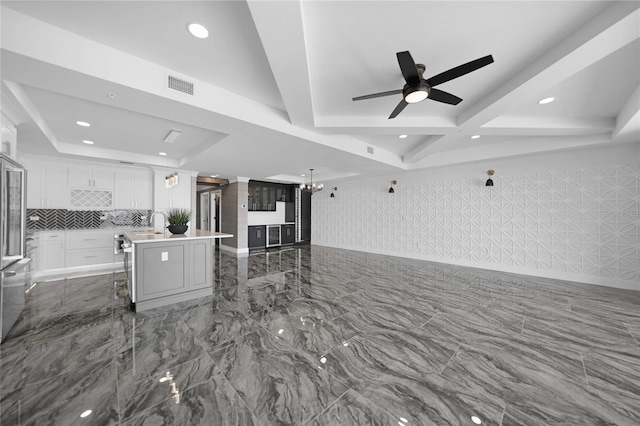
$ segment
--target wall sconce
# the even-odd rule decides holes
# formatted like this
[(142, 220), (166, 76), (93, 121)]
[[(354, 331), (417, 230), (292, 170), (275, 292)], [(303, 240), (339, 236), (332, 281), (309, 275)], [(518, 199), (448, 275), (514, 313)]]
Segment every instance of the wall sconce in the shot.
[(332, 193), (330, 194), (330, 198), (335, 198), (334, 190), (335, 191), (339, 190), (338, 189), (337, 187), (333, 187), (332, 189)]
[(392, 180), (391, 182), (391, 186), (388, 191), (388, 192), (392, 194), (395, 193), (393, 186), (397, 184), (397, 181), (396, 180)]
[(178, 185), (178, 175), (175, 171), (169, 175), (165, 177), (165, 187), (167, 188), (171, 188), (177, 185)]
[(489, 177), (486, 182), (485, 186), (494, 186), (494, 183), (491, 177), (492, 176), (494, 175), (495, 171), (491, 169), (487, 171), (487, 173), (489, 176)]

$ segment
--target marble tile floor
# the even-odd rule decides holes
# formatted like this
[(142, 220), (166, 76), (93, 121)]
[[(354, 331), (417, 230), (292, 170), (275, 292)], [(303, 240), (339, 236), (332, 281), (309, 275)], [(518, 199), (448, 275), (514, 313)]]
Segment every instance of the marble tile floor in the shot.
[[(238, 259), (216, 252), (213, 296), (136, 314), (128, 310), (126, 298), (118, 288), (122, 273), (39, 283), (27, 295), (26, 310), (0, 349), (0, 423), (9, 425), (473, 425), (475, 417), (485, 425), (640, 425), (640, 293), (342, 250), (311, 246), (255, 253)], [(92, 410), (84, 419), (79, 414)]]

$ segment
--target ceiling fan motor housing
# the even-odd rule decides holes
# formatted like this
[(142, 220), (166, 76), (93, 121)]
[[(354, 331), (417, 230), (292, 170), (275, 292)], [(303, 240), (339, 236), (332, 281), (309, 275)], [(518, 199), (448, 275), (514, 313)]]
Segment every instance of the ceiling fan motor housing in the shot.
[(408, 103), (417, 103), (427, 99), (431, 91), (431, 88), (426, 82), (422, 81), (417, 85), (413, 85), (405, 84), (403, 91), (403, 96), (404, 100)]

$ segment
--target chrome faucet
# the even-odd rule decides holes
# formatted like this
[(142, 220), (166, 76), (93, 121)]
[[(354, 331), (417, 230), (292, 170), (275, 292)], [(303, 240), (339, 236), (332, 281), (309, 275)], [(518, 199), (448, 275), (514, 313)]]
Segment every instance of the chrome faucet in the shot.
[(165, 214), (161, 212), (157, 211), (156, 211), (152, 213), (149, 218), (149, 225), (152, 226), (153, 217), (157, 214), (162, 216), (163, 218), (163, 233), (166, 233), (166, 227), (167, 219)]

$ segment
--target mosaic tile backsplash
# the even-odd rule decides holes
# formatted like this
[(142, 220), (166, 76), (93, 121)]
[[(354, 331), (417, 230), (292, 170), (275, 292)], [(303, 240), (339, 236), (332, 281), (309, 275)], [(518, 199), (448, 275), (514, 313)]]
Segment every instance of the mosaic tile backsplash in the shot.
[(149, 210), (120, 210), (98, 211), (81, 211), (61, 209), (27, 209), (27, 230), (75, 229), (108, 228), (128, 226), (131, 227), (144, 226), (148, 226), (148, 219), (141, 220), (141, 216), (149, 217), (152, 212)]

